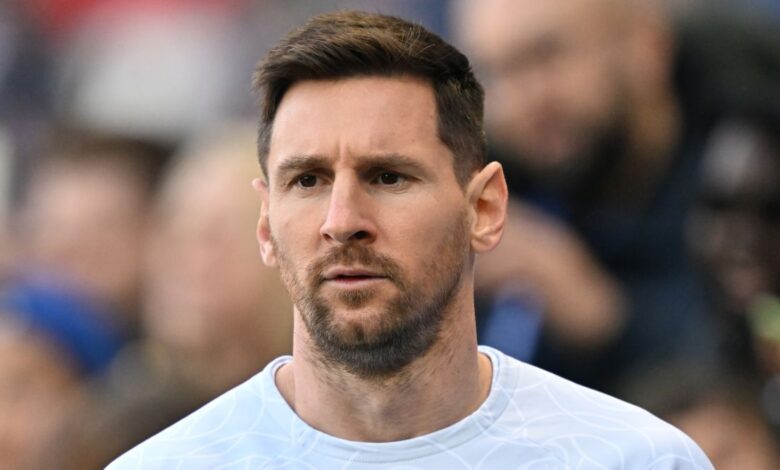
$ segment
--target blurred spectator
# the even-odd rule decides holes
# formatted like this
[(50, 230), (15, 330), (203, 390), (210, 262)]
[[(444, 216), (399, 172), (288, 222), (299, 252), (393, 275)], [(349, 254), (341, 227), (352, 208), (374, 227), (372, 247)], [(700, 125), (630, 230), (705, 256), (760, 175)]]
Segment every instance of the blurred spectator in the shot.
[(121, 453), (181, 418), (215, 396), (249, 378), (273, 358), (291, 351), (292, 307), (276, 271), (265, 267), (260, 260), (253, 234), (259, 210), (259, 201), (249, 182), (261, 174), (256, 158), (254, 126), (237, 125), (218, 132), (210, 133), (187, 146), (165, 181), (155, 216), (157, 230), (149, 252), (144, 315), (145, 338), (121, 355), (107, 380), (97, 386), (93, 398), (52, 441), (40, 461), (41, 468), (79, 469), (102, 468)]
[(30, 459), (37, 459), (45, 443), (74, 411), (86, 383), (104, 374), (135, 328), (137, 313), (147, 214), (153, 195), (154, 177), (165, 160), (165, 151), (154, 145), (127, 139), (64, 131), (54, 138), (45, 154), (38, 158), (24, 190), (24, 198), (10, 215), (13, 225), (14, 264), (0, 291), (1, 330), (3, 359), (0, 363), (3, 415), (0, 462), (15, 468), (36, 468)]
[(261, 175), (255, 156), (255, 126), (246, 125), (231, 128), (187, 146), (179, 163), (167, 180), (157, 212), (158, 233), (151, 251), (144, 323), (150, 337), (166, 347), (177, 367), (208, 394), (216, 394), (246, 378), (276, 356), (289, 350), (291, 329), (291, 304), (276, 271), (261, 264), (253, 233), (259, 211), (259, 202), (250, 185), (252, 178)]
[[(558, 299), (584, 297), (596, 291), (605, 333), (594, 337), (600, 341), (588, 343), (590, 358), (555, 325), (587, 324), (594, 312), (572, 301), (564, 312), (545, 311), (546, 332), (534, 361), (545, 367), (597, 388), (612, 389), (624, 374), (680, 356), (695, 358), (703, 367), (717, 362), (715, 335), (706, 293), (687, 251), (684, 233), (686, 215), (694, 200), (699, 161), (715, 113), (708, 106), (725, 95), (740, 96), (733, 79), (752, 67), (762, 69), (780, 56), (775, 42), (760, 38), (753, 41), (739, 40), (751, 31), (720, 22), (718, 33), (685, 25), (686, 34), (681, 34), (659, 2), (594, 0), (534, 2), (491, 0), (483, 2), (460, 2), (457, 19), (463, 41), (486, 85), (488, 129), (505, 166), (511, 192), (565, 221), (556, 227), (559, 232), (574, 231), (557, 237), (577, 241), (568, 245), (584, 248), (576, 258), (559, 257), (560, 249), (543, 253), (550, 266), (530, 272), (562, 272), (553, 288), (545, 279), (526, 278), (527, 285), (541, 284), (542, 308), (554, 308)], [(494, 286), (493, 278), (511, 273), (511, 253), (525, 254), (536, 248), (520, 238), (505, 237), (499, 259), (484, 258), (482, 272)], [(523, 276), (526, 260), (517, 255), (513, 274)], [(533, 221), (516, 222), (519, 230), (529, 231)], [(736, 47), (720, 47), (724, 44), (744, 44), (741, 55)]]
[(780, 430), (780, 281), (780, 139), (780, 97), (775, 90), (769, 91), (751, 87), (756, 99), (724, 104), (725, 117), (712, 134), (704, 158), (701, 192), (690, 222), (689, 239), (706, 275), (717, 303), (717, 317), (723, 326), (721, 344), (727, 355), (727, 365), (735, 370), (752, 372), (763, 385), (762, 402), (764, 414)]
[(47, 440), (51, 438), (83, 399), (85, 381), (103, 372), (123, 342), (98, 314), (81, 298), (41, 283), (37, 285), (11, 289), (0, 294), (0, 413), (3, 417), (0, 427), (0, 460), (7, 469), (30, 469)]
[(11, 470), (30, 468), (30, 462), (40, 450), (39, 445), (48, 438), (75, 404), (79, 389), (79, 381), (76, 375), (63, 361), (61, 352), (52, 346), (51, 342), (36, 335), (25, 331), (12, 320), (7, 319), (5, 314), (0, 314), (0, 412), (3, 418), (0, 428), (0, 460), (5, 468)]
[[(741, 369), (756, 363), (752, 347), (761, 345), (750, 340), (748, 317), (759, 323), (767, 324), (767, 317), (773, 317), (770, 297), (780, 294), (780, 144), (777, 138), (777, 131), (780, 127), (780, 112), (773, 123), (764, 118), (763, 122), (735, 116), (718, 125), (710, 138), (702, 165), (702, 189), (690, 223), (690, 243), (711, 282), (721, 320), (724, 324), (724, 345), (730, 361)], [(765, 372), (780, 373), (780, 359), (770, 360), (773, 354), (765, 358)], [(771, 328), (763, 328), (771, 344)]]
[(54, 138), (45, 154), (37, 161), (24, 192), (25, 197), (17, 211), (17, 245), (19, 249), (19, 282), (24, 283), (26, 277), (42, 274), (49, 279), (58, 277), (67, 285), (98, 304), (113, 317), (107, 320), (113, 322), (117, 328), (130, 332), (134, 331), (139, 305), (142, 260), (147, 233), (148, 215), (154, 196), (156, 180), (167, 158), (168, 150), (155, 144), (119, 137), (64, 132)]
[(762, 411), (760, 404), (760, 392), (755, 383), (741, 376), (708, 374), (695, 364), (677, 364), (644, 376), (626, 394), (636, 403), (678, 427), (696, 441), (718, 470), (767, 470), (780, 468), (780, 447), (777, 437)]
[[(572, 2), (556, 1), (548, 2), (489, 0), (485, 2), (463, 2), (459, 28), (475, 65), (485, 82), (488, 102), (486, 106), (490, 133), (494, 143), (512, 153), (506, 164), (529, 175), (530, 182), (580, 197), (604, 199), (628, 198), (623, 203), (630, 206), (643, 201), (642, 195), (652, 187), (664, 169), (667, 151), (673, 144), (680, 121), (671, 82), (673, 46), (668, 24), (653, 2), (641, 1), (577, 0)], [(616, 159), (629, 150), (640, 154), (631, 165)], [(594, 186), (595, 178), (602, 178), (613, 185)]]

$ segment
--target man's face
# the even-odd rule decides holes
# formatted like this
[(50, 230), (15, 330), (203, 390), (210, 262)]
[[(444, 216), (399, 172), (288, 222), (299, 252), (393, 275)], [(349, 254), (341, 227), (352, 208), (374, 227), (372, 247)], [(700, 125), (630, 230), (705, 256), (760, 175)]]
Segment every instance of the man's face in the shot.
[(519, 163), (532, 173), (543, 179), (564, 183), (586, 173), (604, 153), (620, 143), (628, 100), (621, 52), (622, 42), (601, 1), (587, 0), (488, 0), (470, 3), (461, 16), (459, 25), (466, 48), (471, 54), (477, 72), (486, 84), (486, 108), (488, 129), (496, 142), (520, 157)]
[[(256, 262), (256, 245), (250, 236), (259, 206), (246, 182), (249, 173), (231, 152), (240, 151), (244, 148), (229, 148), (223, 154), (193, 155), (174, 169), (159, 200), (156, 229), (151, 239), (146, 276), (144, 322), (149, 334), (168, 348), (183, 354), (226, 351), (225, 343), (235, 345), (244, 340), (256, 343), (254, 351), (274, 348), (274, 341), (258, 341), (259, 335), (268, 336), (268, 332), (289, 332), (288, 319), (267, 314), (277, 308), (289, 308), (288, 303), (280, 302), (287, 294), (278, 293), (281, 287), (276, 271)], [(251, 164), (251, 154), (238, 154)]]
[(780, 294), (780, 168), (777, 163), (776, 151), (760, 131), (744, 123), (732, 122), (718, 127), (713, 133), (703, 158), (701, 179), (702, 189), (690, 223), (690, 244), (712, 278), (727, 308), (736, 313), (745, 313), (759, 294)]
[(105, 302), (126, 307), (134, 301), (139, 287), (140, 263), (145, 233), (147, 204), (140, 176), (129, 167), (108, 161), (104, 164), (98, 163), (56, 165), (49, 169), (44, 169), (31, 186), (28, 204), (24, 215), (28, 224), (24, 241), (32, 261), (63, 273), (83, 287), (87, 292)]
[(364, 377), (379, 376), (398, 371), (429, 348), (438, 337), (454, 299), (463, 292), (463, 273), (470, 268), (467, 199), (455, 176), (452, 153), (438, 138), (436, 105), (431, 85), (415, 79), (371, 77), (329, 81), (304, 81), (293, 86), (284, 96), (275, 119), (268, 159), (269, 183), (258, 233), (265, 262), (278, 265), (307, 333), (321, 359)]

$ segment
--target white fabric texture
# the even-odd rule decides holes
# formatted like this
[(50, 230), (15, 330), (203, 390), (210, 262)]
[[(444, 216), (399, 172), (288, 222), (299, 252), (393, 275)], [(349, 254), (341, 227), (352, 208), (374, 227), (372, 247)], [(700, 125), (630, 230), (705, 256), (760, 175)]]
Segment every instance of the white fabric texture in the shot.
[(331, 436), (312, 428), (300, 419), (282, 397), (275, 384), (274, 375), (280, 366), (292, 360), (289, 356), (280, 357), (251, 379), (221, 396), (174, 425), (131, 450), (110, 465), (109, 470), (142, 469), (375, 469), (560, 469), (712, 469), (712, 465), (692, 440), (679, 430), (637, 407), (571, 382), (505, 355), (497, 350), (482, 346), (479, 350), (489, 357), (494, 368), (490, 394), (477, 411), (447, 428), (408, 440), (386, 443), (353, 442)]

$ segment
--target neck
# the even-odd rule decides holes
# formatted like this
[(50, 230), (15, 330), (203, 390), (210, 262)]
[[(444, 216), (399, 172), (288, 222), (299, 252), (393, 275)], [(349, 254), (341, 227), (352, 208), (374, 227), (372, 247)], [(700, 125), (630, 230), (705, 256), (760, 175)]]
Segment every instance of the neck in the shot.
[(477, 353), (473, 301), (473, 294), (467, 295), (463, 291), (459, 294), (469, 299), (458, 299), (452, 304), (456, 309), (448, 313), (441, 330), (445, 332), (429, 350), (396, 374), (378, 380), (361, 378), (336, 367), (324, 368), (316, 358), (316, 352), (297, 311), (294, 338), (294, 360), (278, 371), (276, 381), (281, 393), (299, 417), (313, 427), (328, 434), (348, 440), (371, 442), (386, 442), (402, 440), (430, 433), (455, 423), (475, 411), (488, 396), (492, 373), (489, 359)]

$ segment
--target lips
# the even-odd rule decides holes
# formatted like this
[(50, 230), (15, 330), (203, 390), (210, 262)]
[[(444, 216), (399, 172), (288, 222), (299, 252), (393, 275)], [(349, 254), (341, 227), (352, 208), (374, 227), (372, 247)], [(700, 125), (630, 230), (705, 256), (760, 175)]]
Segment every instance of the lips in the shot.
[(364, 268), (348, 267), (334, 267), (326, 270), (323, 277), (325, 281), (339, 281), (343, 282), (367, 280), (382, 279), (388, 277), (379, 272)]

